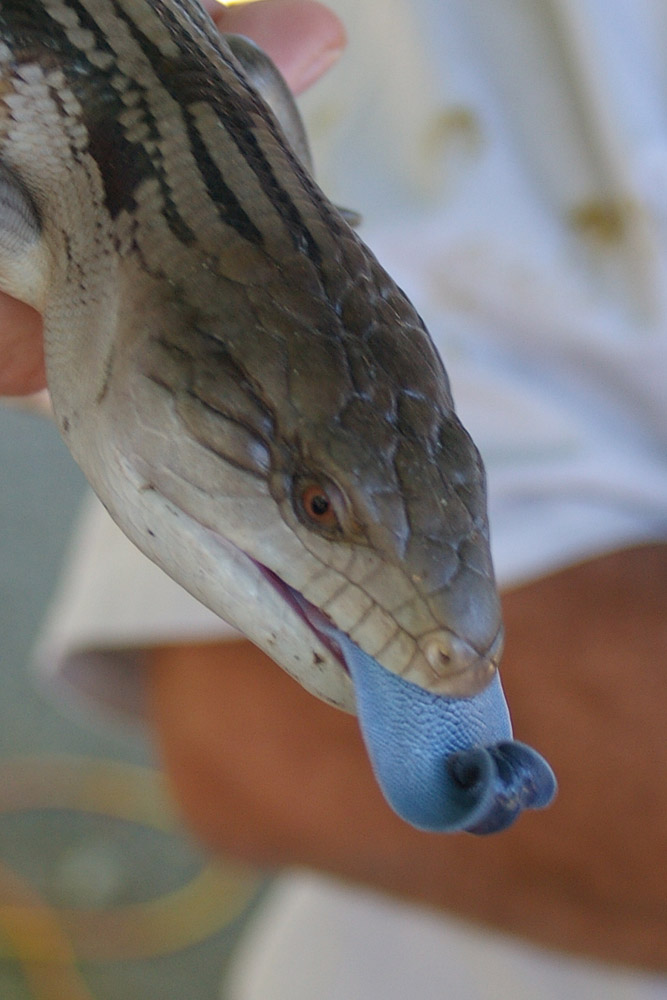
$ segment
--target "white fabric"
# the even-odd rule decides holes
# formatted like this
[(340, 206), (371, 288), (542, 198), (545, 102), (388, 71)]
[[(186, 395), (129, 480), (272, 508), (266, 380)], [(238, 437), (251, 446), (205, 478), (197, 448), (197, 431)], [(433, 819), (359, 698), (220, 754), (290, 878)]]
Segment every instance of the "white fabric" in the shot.
[[(304, 100), (322, 187), (340, 203), (364, 212), (363, 236), (419, 307), (445, 358), (460, 413), (485, 455), (489, 477), (493, 546), (499, 580), (509, 585), (581, 558), (640, 540), (667, 539), (667, 59), (667, 5), (653, 0), (329, 0), (347, 23), (351, 47), (342, 64)], [(542, 953), (411, 908), (313, 880), (284, 881), (250, 941), (251, 954), (238, 965), (234, 1000), (401, 1000), (451, 997), (455, 1000), (656, 999), (667, 984)], [(97, 698), (113, 701), (121, 685), (109, 679), (108, 667), (136, 678), (136, 649), (155, 641), (226, 635), (225, 627), (147, 564), (97, 512), (88, 512), (72, 568), (39, 650), (40, 667), (49, 676), (64, 675)], [(138, 706), (136, 688), (117, 707)]]
[(508, 937), (483, 931), (464, 923), (366, 891), (362, 891), (313, 875), (294, 872), (280, 878), (246, 934), (225, 981), (224, 1000), (441, 1000), (664, 1000), (667, 981), (662, 977), (621, 970), (524, 945)]

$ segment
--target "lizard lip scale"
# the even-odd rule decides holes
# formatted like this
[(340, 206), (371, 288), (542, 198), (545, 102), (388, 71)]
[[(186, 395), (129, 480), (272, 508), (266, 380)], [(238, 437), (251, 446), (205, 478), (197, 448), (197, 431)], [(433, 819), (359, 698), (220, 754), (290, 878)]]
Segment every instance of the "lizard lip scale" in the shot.
[(471, 698), (454, 698), (433, 694), (390, 672), (362, 650), (343, 632), (335, 627), (323, 613), (270, 570), (258, 567), (341, 662), (354, 682), (360, 727), (376, 777), (389, 804), (404, 820), (421, 829), (437, 832), (465, 831), (476, 834), (496, 833), (510, 826), (523, 810), (545, 808), (556, 794), (556, 782), (552, 769), (540, 754), (523, 743), (513, 740), (511, 722), (499, 676), (496, 672), (486, 690)]

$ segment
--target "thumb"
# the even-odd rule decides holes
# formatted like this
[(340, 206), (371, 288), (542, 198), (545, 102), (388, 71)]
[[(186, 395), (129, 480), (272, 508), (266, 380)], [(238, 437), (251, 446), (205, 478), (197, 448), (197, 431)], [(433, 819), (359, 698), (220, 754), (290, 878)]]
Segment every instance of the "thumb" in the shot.
[(267, 52), (280, 69), (293, 91), (298, 94), (316, 81), (338, 58), (345, 47), (346, 39), (344, 28), (337, 16), (317, 0), (261, 0), (224, 6), (215, 0), (203, 0), (203, 5), (212, 15), (221, 32), (246, 35)]

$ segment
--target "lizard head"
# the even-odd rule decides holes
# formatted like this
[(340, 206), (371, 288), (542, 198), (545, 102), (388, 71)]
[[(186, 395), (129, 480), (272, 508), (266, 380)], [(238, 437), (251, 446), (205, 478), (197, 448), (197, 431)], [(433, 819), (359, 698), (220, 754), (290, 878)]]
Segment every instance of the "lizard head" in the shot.
[[(165, 400), (141, 407), (145, 413), (173, 410), (155, 429), (150, 480), (208, 527), (241, 547), (267, 574), (340, 662), (344, 659), (320, 624), (334, 625), (390, 671), (435, 693), (461, 697), (476, 694), (488, 685), (498, 665), (502, 643), (501, 615), (489, 548), (484, 470), (477, 449), (455, 415), (447, 378), (436, 351), (414, 309), (364, 247), (363, 266), (338, 270), (355, 277), (332, 297), (304, 295), (294, 283), (246, 288), (235, 319), (201, 314), (184, 327), (165, 327), (143, 345), (139, 368)], [(166, 438), (158, 436), (171, 419), (180, 425)], [(237, 318), (252, 315), (252, 334)], [(142, 448), (148, 452), (144, 415)]]

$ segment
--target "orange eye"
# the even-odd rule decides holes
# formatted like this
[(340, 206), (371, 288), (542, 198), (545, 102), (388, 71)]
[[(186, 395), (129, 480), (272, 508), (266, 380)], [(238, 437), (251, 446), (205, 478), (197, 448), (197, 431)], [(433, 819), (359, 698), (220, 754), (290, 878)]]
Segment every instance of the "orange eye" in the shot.
[(334, 528), (338, 526), (338, 519), (327, 491), (322, 485), (313, 483), (306, 486), (301, 490), (300, 497), (302, 508), (307, 518), (313, 523), (326, 528)]

